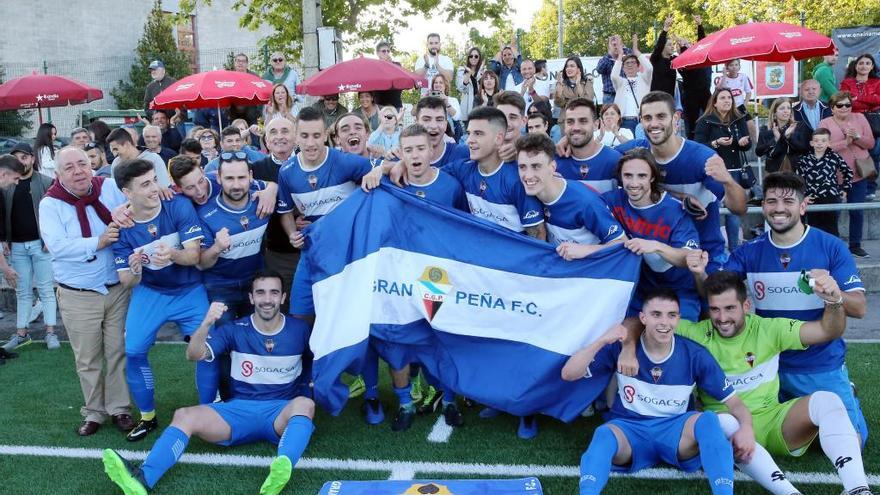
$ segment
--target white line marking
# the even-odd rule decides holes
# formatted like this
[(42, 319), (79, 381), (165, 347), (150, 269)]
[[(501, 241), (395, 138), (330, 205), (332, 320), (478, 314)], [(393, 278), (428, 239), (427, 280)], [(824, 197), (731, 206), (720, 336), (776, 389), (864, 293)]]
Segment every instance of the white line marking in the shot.
[[(400, 467), (396, 467), (392, 470), (388, 480), (410, 480), (414, 479), (415, 475), (415, 471), (407, 467), (398, 466)], [(299, 467), (299, 465), (296, 466)]]
[(434, 443), (447, 443), (453, 431), (453, 427), (446, 424), (444, 416), (440, 415), (434, 425), (427, 438), (428, 441)]
[[(336, 471), (389, 472), (393, 474), (423, 473), (434, 475), (468, 475), (510, 477), (521, 477), (525, 476), (575, 478), (579, 477), (579, 468), (575, 466), (547, 465), (481, 464), (445, 462), (413, 462), (389, 460), (303, 458), (296, 464), (296, 469), (310, 469)], [(87, 459), (101, 459), (103, 450), (97, 449), (33, 446), (0, 445), (0, 455), (17, 455)], [(181, 463), (218, 466), (268, 467), (274, 457), (262, 456), (218, 454), (201, 454), (187, 453), (179, 459)], [(621, 477), (662, 480), (704, 479), (701, 473), (686, 473), (668, 468), (645, 469), (635, 474), (612, 474)], [(839, 485), (840, 481), (836, 474), (819, 472), (790, 472), (785, 475), (794, 483)], [(120, 455), (130, 460), (142, 460), (148, 455), (146, 451), (119, 450)], [(870, 485), (880, 485), (880, 475), (872, 474), (867, 477)], [(737, 481), (750, 481), (738, 472)]]

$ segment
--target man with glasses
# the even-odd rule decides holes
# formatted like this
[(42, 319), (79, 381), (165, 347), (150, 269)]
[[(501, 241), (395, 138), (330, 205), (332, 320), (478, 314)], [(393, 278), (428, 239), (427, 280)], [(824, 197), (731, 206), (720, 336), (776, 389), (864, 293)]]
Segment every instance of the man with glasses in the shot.
[(339, 102), (339, 94), (332, 94), (324, 96), (312, 106), (323, 114), (325, 125), (328, 129), (333, 128), (336, 121), (340, 116), (349, 112), (347, 108)]
[[(374, 91), (374, 100), (376, 105), (381, 108), (383, 106), (394, 106), (399, 112), (403, 105), (401, 96), (402, 90), (390, 89), (382, 91)], [(400, 67), (401, 64), (392, 60), (391, 55), (391, 47), (390, 43), (386, 41), (382, 41), (376, 45), (376, 54), (379, 59), (386, 62), (392, 63)]]
[(145, 113), (148, 118), (152, 117), (154, 111), (150, 109), (150, 102), (161, 92), (177, 81), (166, 74), (164, 61), (156, 59), (151, 62), (148, 67), (152, 80), (145, 88), (144, 100), (143, 104)]
[(242, 53), (237, 53), (234, 58), (234, 65), (233, 67), (234, 71), (248, 73), (256, 76), (257, 74), (250, 70), (249, 69), (249, 58), (246, 54)]
[(288, 90), (291, 96), (295, 101), (296, 97), (296, 85), (300, 83), (300, 78), (298, 72), (292, 67), (286, 64), (286, 57), (280, 52), (277, 51), (272, 53), (270, 60), (270, 66), (263, 75), (262, 78), (274, 84), (282, 83)]

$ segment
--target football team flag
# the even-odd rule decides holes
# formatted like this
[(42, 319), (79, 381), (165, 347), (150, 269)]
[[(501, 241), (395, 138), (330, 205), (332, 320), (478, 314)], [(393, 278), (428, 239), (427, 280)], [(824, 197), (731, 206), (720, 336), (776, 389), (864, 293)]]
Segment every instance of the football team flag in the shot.
[(539, 480), (534, 477), (520, 479), (498, 480), (440, 480), (390, 481), (386, 480), (378, 481), (329, 481), (324, 484), (318, 495), (421, 495), (425, 494), (442, 495), (542, 495), (543, 491)]
[(316, 400), (332, 414), (339, 414), (347, 399), (348, 389), (338, 378), (343, 371), (358, 374), (369, 344), (396, 370), (411, 362), (421, 362), (429, 373), (460, 394), (487, 405), (517, 415), (543, 413), (570, 422), (600, 394), (606, 383), (602, 380), (562, 381), (560, 370), (569, 356), (622, 320), (638, 276), (641, 258), (619, 245), (606, 248), (585, 259), (568, 262), (562, 259), (551, 245), (511, 231), (472, 216), (428, 202), (391, 185), (384, 184), (369, 194), (359, 191), (306, 230), (305, 257), (311, 277), (316, 319), (310, 343), (314, 358), (313, 378)]

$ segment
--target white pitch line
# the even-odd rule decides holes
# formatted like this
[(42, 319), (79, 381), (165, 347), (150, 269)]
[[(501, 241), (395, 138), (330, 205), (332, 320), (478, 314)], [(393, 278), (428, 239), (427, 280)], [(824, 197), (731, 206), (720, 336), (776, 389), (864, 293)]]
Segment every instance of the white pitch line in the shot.
[[(546, 465), (486, 464), (443, 462), (412, 462), (389, 460), (303, 458), (296, 464), (296, 469), (308, 469), (338, 471), (382, 472), (403, 475), (421, 473), (432, 475), (467, 475), (509, 477), (523, 477), (527, 476), (573, 478), (579, 477), (579, 468), (575, 466)], [(101, 459), (102, 449), (69, 448), (61, 447), (0, 445), (0, 455), (14, 455), (84, 459)], [(218, 454), (196, 454), (188, 453), (180, 458), (180, 463), (217, 466), (227, 466), (268, 467), (274, 457), (262, 456)], [(701, 473), (688, 473), (668, 468), (653, 468), (630, 474), (612, 474), (619, 477), (662, 480), (704, 479)], [(838, 485), (840, 481), (836, 474), (815, 472), (787, 472), (786, 477), (794, 483)], [(142, 460), (148, 455), (146, 451), (119, 450), (120, 455), (131, 460)], [(880, 485), (880, 475), (872, 474), (867, 477), (870, 485)], [(736, 481), (751, 481), (737, 471)]]
[[(403, 467), (397, 467), (392, 470), (388, 480), (395, 480), (393, 481), (402, 480), (410, 480), (414, 479), (415, 475), (415, 471), (411, 469)], [(299, 467), (299, 465), (296, 466)]]
[(446, 424), (444, 416), (440, 415), (434, 425), (427, 438), (428, 441), (434, 443), (447, 443), (453, 432), (453, 427)]

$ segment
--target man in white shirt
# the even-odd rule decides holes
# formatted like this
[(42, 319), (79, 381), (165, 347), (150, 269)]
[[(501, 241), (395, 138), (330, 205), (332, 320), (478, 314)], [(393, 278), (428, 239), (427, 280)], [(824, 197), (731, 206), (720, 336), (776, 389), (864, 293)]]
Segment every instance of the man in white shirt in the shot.
[(58, 285), (57, 302), (73, 350), (85, 404), (80, 410), (84, 419), (76, 432), (81, 436), (93, 435), (109, 415), (116, 427), (123, 431), (132, 430), (134, 423), (130, 415), (131, 403), (125, 375), (124, 328), (130, 293), (120, 284), (110, 246), (119, 238), (119, 227), (111, 221), (111, 211), (126, 201), (125, 197), (112, 181), (94, 176), (88, 155), (80, 148), (66, 147), (56, 155), (56, 181), (40, 202), (39, 223), (42, 238), (51, 256), (55, 280)]
[(171, 181), (165, 163), (159, 155), (149, 150), (145, 150), (141, 152), (135, 144), (130, 133), (125, 128), (118, 128), (111, 132), (106, 139), (112, 153), (116, 157), (111, 165), (111, 178), (114, 177), (114, 172), (117, 166), (122, 160), (143, 159), (153, 164), (157, 179), (160, 186), (164, 188), (170, 187)]
[(520, 69), (523, 79), (522, 83), (515, 86), (513, 90), (520, 93), (526, 101), (526, 114), (532, 104), (538, 101), (548, 101), (551, 89), (549, 79), (541, 80), (536, 77), (536, 70), (534, 61), (527, 59), (520, 64)]
[(416, 62), (415, 73), (427, 79), (427, 85), (421, 89), (421, 96), (427, 95), (429, 91), (433, 77), (441, 73), (448, 81), (453, 81), (454, 64), (449, 57), (439, 53), (441, 45), (440, 35), (436, 33), (432, 33), (427, 36), (427, 52)]

